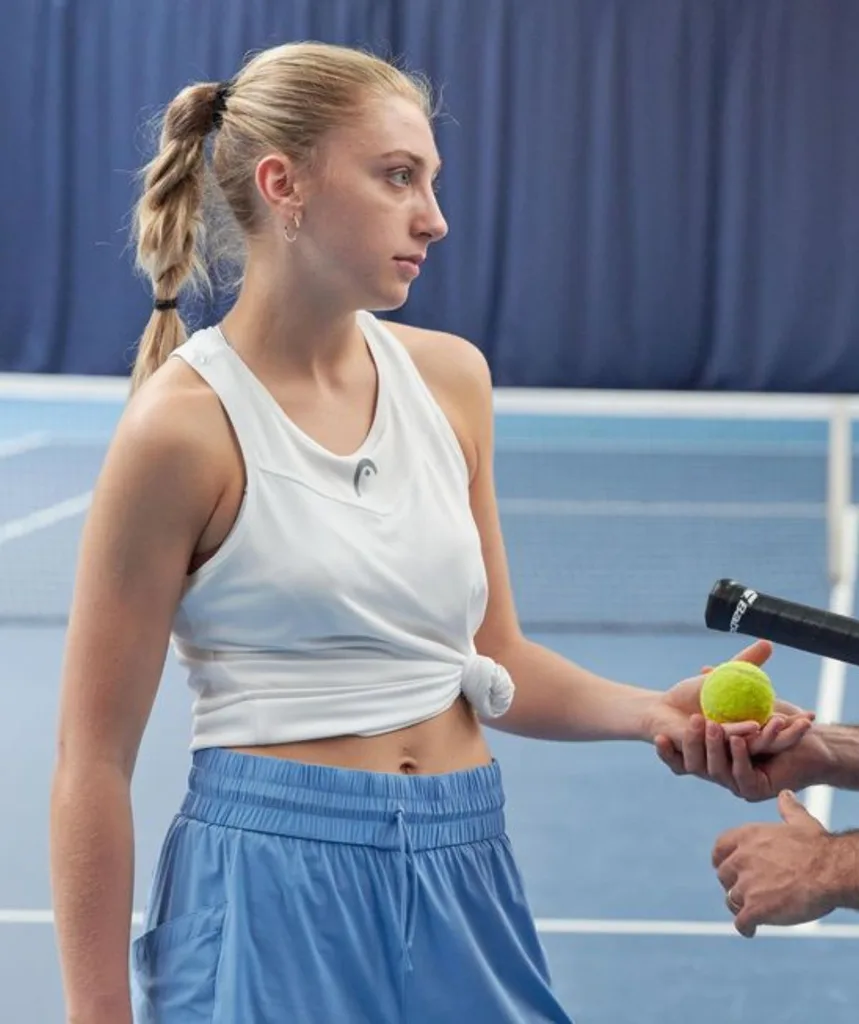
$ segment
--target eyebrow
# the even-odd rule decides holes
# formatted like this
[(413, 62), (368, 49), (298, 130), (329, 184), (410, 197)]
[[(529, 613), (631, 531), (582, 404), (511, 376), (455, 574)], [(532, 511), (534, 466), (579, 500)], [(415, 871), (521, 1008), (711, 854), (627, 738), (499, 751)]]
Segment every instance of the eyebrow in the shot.
[[(382, 154), (382, 159), (386, 159), (396, 157), (404, 157), (411, 161), (418, 167), (423, 168), (427, 168), (427, 161), (421, 156), (410, 151), (402, 149), (399, 149)], [(437, 176), (442, 167), (442, 162), (440, 159), (432, 176)]]

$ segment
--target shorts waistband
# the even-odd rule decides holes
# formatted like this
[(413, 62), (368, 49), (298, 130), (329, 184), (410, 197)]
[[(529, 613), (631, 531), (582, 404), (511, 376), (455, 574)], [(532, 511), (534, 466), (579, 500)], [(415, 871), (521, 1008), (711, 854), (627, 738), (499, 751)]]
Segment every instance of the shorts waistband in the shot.
[(505, 832), (504, 797), (500, 768), (497, 762), (467, 770), (433, 775), (404, 775), (352, 770), (229, 751), (215, 747), (195, 751), (180, 814), (215, 825), (314, 840), (397, 849), (401, 843), (397, 826), (406, 821), (414, 850), (466, 844), (495, 837)]

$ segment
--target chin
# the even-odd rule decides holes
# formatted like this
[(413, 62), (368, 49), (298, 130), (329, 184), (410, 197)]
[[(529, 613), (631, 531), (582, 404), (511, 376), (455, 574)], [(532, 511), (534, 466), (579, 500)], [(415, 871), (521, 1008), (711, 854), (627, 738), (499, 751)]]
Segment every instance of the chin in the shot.
[(405, 304), (409, 296), (409, 289), (401, 287), (395, 290), (391, 290), (386, 293), (381, 291), (365, 303), (363, 308), (376, 312), (391, 311), (399, 309)]

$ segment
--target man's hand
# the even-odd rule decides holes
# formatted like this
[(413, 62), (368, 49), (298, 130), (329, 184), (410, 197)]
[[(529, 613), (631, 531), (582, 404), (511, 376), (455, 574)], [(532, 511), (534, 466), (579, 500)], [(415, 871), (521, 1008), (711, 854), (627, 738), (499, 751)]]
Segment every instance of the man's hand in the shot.
[[(839, 889), (845, 885), (835, 846), (837, 839), (806, 811), (792, 792), (785, 790), (778, 795), (778, 807), (784, 824), (749, 824), (726, 832), (718, 838), (713, 851), (713, 861), (719, 880), (726, 892), (726, 904), (733, 915), (736, 929), (743, 936), (752, 938), (761, 924), (792, 925), (819, 919), (837, 908)], [(859, 877), (851, 881), (859, 888)]]

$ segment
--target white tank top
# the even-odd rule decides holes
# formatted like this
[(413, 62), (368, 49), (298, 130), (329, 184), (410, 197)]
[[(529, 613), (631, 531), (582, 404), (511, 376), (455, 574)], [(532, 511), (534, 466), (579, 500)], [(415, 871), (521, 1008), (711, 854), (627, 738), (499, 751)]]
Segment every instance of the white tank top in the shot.
[(409, 726), (444, 712), (463, 691), (482, 718), (503, 714), (511, 703), (514, 687), (505, 669), (475, 652), (473, 637), (486, 611), (487, 581), (479, 537), (470, 509), (467, 467), (457, 437), (404, 347), (373, 315), (361, 311), (357, 317), (377, 369), (378, 389), (374, 421), (361, 447), (348, 457), (332, 454), (297, 427), (215, 327), (199, 331), (176, 351), (216, 392), (235, 430), (245, 464), (247, 487), (233, 529), (215, 555), (191, 575), (173, 622), (172, 643), (195, 695), (191, 748), (282, 743), (351, 734), (374, 735)]

